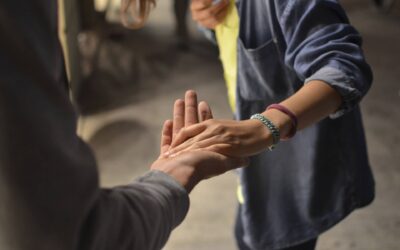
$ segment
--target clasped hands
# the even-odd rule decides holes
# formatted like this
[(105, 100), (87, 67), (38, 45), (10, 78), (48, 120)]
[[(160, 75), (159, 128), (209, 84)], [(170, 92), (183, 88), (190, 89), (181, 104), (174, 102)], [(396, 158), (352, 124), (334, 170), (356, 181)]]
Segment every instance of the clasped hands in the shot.
[(238, 121), (213, 119), (212, 112), (209, 106), (206, 102), (197, 103), (197, 94), (193, 91), (187, 91), (184, 100), (177, 100), (174, 105), (173, 116), (173, 120), (168, 120), (164, 123), (162, 131), (160, 151), (160, 156), (158, 160), (154, 162), (151, 168), (162, 171), (172, 176), (179, 182), (190, 192), (201, 180), (225, 173), (225, 172), (248, 164), (248, 156), (253, 155), (267, 148), (271, 140), (271, 136), (268, 131), (261, 122), (254, 120)]

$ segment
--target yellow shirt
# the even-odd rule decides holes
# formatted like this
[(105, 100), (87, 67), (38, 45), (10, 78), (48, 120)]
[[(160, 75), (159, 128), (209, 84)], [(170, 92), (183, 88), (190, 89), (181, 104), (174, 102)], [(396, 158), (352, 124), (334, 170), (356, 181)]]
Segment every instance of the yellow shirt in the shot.
[[(224, 76), (226, 83), (228, 94), (229, 103), (233, 112), (235, 112), (236, 95), (237, 73), (237, 43), (239, 32), (239, 18), (237, 10), (235, 3), (235, 0), (230, 0), (230, 4), (227, 15), (224, 21), (216, 27), (215, 31), (220, 53), (220, 59), (222, 63), (224, 71)], [(240, 184), (238, 185), (237, 194), (238, 199), (241, 204), (245, 203), (244, 202), (244, 198), (242, 192), (242, 188)]]
[(239, 18), (237, 10), (235, 3), (235, 0), (230, 0), (230, 4), (227, 15), (224, 21), (216, 27), (215, 31), (220, 53), (220, 59), (222, 63), (224, 70), (224, 76), (226, 83), (228, 94), (229, 103), (233, 112), (235, 112), (236, 87), (237, 75), (237, 43), (239, 32)]

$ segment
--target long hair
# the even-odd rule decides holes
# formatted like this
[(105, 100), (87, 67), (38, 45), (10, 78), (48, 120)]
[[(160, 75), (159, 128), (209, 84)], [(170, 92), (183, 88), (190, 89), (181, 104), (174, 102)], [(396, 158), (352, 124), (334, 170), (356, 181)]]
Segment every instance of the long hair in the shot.
[(146, 21), (152, 8), (156, 6), (156, 0), (121, 0), (121, 18), (122, 22), (126, 27), (130, 28), (135, 29), (143, 27)]

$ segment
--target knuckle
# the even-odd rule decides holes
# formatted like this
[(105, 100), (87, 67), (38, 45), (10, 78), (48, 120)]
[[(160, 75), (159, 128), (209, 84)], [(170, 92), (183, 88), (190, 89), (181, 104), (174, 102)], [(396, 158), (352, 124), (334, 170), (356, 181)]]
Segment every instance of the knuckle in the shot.
[(237, 138), (232, 132), (228, 131), (226, 131), (224, 136), (227, 142), (230, 144), (236, 145), (237, 144), (239, 140)]
[(236, 137), (231, 138), (230, 145), (231, 143), (232, 147), (240, 147), (242, 144), (240, 139), (235, 136)]
[(224, 125), (218, 124), (214, 124), (213, 127), (213, 131), (218, 134), (222, 134), (221, 135), (226, 133), (226, 129)]
[(180, 113), (176, 113), (173, 115), (174, 119), (184, 118), (182, 117), (184, 116)]
[(211, 128), (210, 129), (211, 133), (216, 134), (219, 136), (220, 136), (220, 129), (219, 125), (213, 125), (209, 127)]
[(195, 112), (197, 112), (197, 108), (195, 104), (196, 103), (188, 103), (186, 107), (186, 112), (191, 114)]

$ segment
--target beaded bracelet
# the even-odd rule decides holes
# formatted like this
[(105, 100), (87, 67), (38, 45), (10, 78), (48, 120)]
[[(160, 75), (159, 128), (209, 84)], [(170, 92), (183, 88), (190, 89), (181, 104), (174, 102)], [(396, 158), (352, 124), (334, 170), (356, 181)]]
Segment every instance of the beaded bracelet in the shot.
[(253, 114), (250, 119), (255, 119), (261, 121), (270, 131), (272, 135), (273, 139), (273, 144), (269, 147), (268, 148), (271, 152), (279, 142), (280, 140), (280, 132), (278, 128), (268, 119), (264, 116), (260, 114)]

